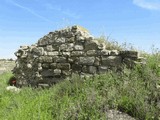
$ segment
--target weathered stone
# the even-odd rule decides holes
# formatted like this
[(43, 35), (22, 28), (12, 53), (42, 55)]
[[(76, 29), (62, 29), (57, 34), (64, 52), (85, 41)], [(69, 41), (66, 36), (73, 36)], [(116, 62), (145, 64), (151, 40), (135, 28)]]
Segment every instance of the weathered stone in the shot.
[(95, 57), (94, 66), (99, 66), (100, 64), (100, 58), (99, 57)]
[(54, 71), (54, 75), (60, 75), (61, 74), (61, 70), (59, 69), (55, 69)]
[(71, 75), (71, 71), (66, 70), (62, 70), (62, 75), (66, 76), (70, 76)]
[(138, 52), (136, 51), (120, 51), (120, 55), (124, 58), (126, 57), (130, 58), (134, 58), (137, 59), (138, 57)]
[(70, 67), (72, 67), (72, 71), (76, 71), (81, 72), (82, 68), (82, 65), (74, 64)]
[(69, 57), (70, 56), (70, 52), (62, 52), (62, 55), (66, 57)]
[(98, 43), (98, 49), (101, 50), (105, 49), (106, 45), (103, 43)]
[(66, 41), (66, 42), (71, 43), (73, 43), (75, 41), (75, 37), (69, 37), (71, 38), (67, 38)]
[(53, 46), (52, 45), (48, 45), (47, 44), (46, 49), (48, 52), (52, 52), (53, 50)]
[(60, 44), (59, 50), (62, 51), (66, 51), (68, 48), (67, 44), (62, 44), (61, 46)]
[(120, 56), (108, 56), (106, 57), (102, 57), (102, 65), (105, 66), (111, 66), (115, 67), (116, 66), (120, 66), (122, 62), (122, 57)]
[(61, 44), (65, 43), (65, 38), (63, 37), (56, 39), (55, 42), (57, 44)]
[(85, 73), (93, 74), (97, 73), (97, 68), (94, 66), (83, 66), (82, 68), (82, 72)]
[(57, 63), (57, 68), (59, 69), (66, 70), (70, 70), (70, 64), (68, 63)]
[(101, 51), (101, 55), (104, 56), (109, 56), (111, 52), (110, 50), (105, 50), (105, 49)]
[(54, 74), (54, 73), (52, 69), (44, 69), (41, 74), (42, 76), (47, 77), (51, 77), (52, 76), (53, 78)]
[(98, 73), (104, 73), (108, 71), (109, 67), (107, 66), (98, 66)]
[(44, 55), (44, 48), (42, 47), (38, 47), (39, 51), (39, 55), (42, 56), (40, 55)]
[(76, 36), (76, 41), (83, 43), (86, 41), (85, 37), (80, 36)]
[(96, 74), (97, 72), (97, 68), (94, 66), (89, 66), (88, 68), (88, 72), (91, 74)]
[(116, 55), (114, 56), (119, 55), (119, 51), (117, 50), (111, 50), (110, 55), (112, 56)]
[(82, 51), (72, 51), (71, 54), (71, 56), (84, 56), (84, 52)]
[(48, 63), (43, 63), (42, 66), (42, 68), (47, 69), (51, 68), (50, 67), (50, 64)]
[(38, 63), (38, 70), (39, 72), (42, 71), (42, 64), (40, 63)]
[(43, 62), (46, 63), (52, 63), (53, 61), (52, 57), (46, 56), (47, 57), (43, 57)]
[(66, 51), (72, 51), (74, 47), (74, 44), (73, 43), (69, 43), (68, 45), (67, 43), (67, 47)]
[(59, 57), (55, 59), (55, 62), (58, 63), (66, 63), (67, 62), (66, 57)]
[(20, 46), (21, 49), (26, 50), (30, 47), (28, 46)]
[(22, 58), (26, 58), (27, 56), (27, 52), (25, 50), (19, 49), (15, 54), (16, 56)]
[(38, 61), (41, 63), (43, 63), (45, 58), (45, 56), (40, 56)]
[(79, 64), (84, 65), (93, 65), (95, 60), (95, 57), (80, 57), (79, 60)]
[(27, 68), (31, 69), (32, 67), (32, 65), (28, 63), (27, 66)]
[(52, 69), (56, 69), (57, 67), (57, 63), (51, 63), (50, 66)]
[(78, 26), (73, 26), (71, 29), (71, 30), (73, 33), (77, 32)]
[(42, 47), (36, 48), (38, 47), (33, 47), (32, 49), (31, 47), (31, 52), (34, 56), (35, 55), (39, 56), (44, 55), (44, 49)]
[(88, 69), (87, 66), (83, 66), (82, 69), (83, 74), (84, 73), (88, 73)]
[(48, 40), (47, 40), (43, 38), (41, 38), (38, 42), (38, 46), (43, 46), (48, 45)]
[(47, 55), (50, 56), (55, 56), (59, 55), (59, 52), (55, 51), (53, 52), (47, 52)]
[(97, 50), (98, 48), (98, 42), (94, 40), (90, 41), (92, 40), (87, 40), (85, 43), (85, 48), (86, 52), (88, 50)]
[(75, 50), (79, 51), (84, 49), (82, 45), (76, 45), (74, 46), (74, 50)]
[(96, 50), (88, 50), (87, 52), (87, 56), (97, 56), (98, 54)]
[(69, 59), (68, 57), (68, 62), (71, 63), (78, 64), (79, 60), (79, 58), (77, 57), (70, 57)]

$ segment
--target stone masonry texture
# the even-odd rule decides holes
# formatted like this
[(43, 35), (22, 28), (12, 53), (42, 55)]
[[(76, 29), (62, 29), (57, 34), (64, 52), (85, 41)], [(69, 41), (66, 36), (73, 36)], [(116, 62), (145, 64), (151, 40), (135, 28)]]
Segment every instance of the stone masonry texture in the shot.
[(107, 50), (104, 43), (100, 43), (94, 38), (89, 33), (85, 28), (78, 26), (72, 26), (72, 27), (52, 32), (39, 39), (37, 43), (30, 46), (21, 46), (19, 50), (14, 54), (17, 56), (16, 65), (13, 70), (14, 75), (17, 79), (17, 83), (22, 86), (27, 85), (37, 86), (41, 84), (46, 84), (51, 85), (63, 80), (68, 77), (72, 77), (73, 74), (84, 75), (91, 75), (103, 73), (113, 69), (120, 70), (124, 64), (131, 68), (136, 62), (137, 64), (139, 59), (138, 56), (138, 52), (134, 51), (125, 51), (111, 50)]

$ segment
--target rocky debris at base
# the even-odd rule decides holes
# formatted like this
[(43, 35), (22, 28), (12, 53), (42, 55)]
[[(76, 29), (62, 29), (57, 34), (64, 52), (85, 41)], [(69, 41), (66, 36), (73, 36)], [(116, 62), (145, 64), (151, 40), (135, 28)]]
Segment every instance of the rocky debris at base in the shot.
[(18, 88), (14, 86), (8, 86), (7, 85), (6, 90), (14, 93), (19, 93), (20, 92), (20, 88)]
[(121, 111), (113, 110), (109, 110), (106, 112), (106, 116), (107, 120), (136, 120), (136, 119), (132, 117), (125, 113), (119, 112)]

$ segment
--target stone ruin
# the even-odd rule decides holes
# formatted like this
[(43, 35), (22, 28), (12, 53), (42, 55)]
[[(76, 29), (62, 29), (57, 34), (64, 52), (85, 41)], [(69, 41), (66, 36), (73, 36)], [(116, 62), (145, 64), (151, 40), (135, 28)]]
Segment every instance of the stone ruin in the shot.
[(88, 76), (103, 73), (114, 69), (121, 70), (123, 65), (130, 67), (139, 62), (138, 52), (134, 51), (130, 51), (106, 50), (106, 44), (97, 40), (90, 35), (88, 31), (84, 28), (79, 26), (73, 26), (70, 28), (68, 28), (57, 31), (51, 32), (38, 40), (36, 44), (29, 46), (21, 46), (19, 50), (14, 54), (17, 56), (16, 65), (13, 71), (14, 74), (17, 79), (17, 83), (21, 86), (24, 85), (39, 86), (44, 84), (51, 85), (56, 83), (66, 78), (70, 78), (73, 74), (77, 74), (81, 76), (90, 75)]

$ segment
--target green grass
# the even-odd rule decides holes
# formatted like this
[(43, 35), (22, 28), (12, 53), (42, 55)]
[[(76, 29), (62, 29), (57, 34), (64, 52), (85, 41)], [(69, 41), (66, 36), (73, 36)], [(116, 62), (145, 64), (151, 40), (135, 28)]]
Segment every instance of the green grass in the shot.
[(130, 115), (137, 119), (144, 120), (160, 120), (160, 67), (158, 67), (160, 64), (160, 53), (154, 53), (151, 55), (146, 55), (147, 60), (147, 64), (144, 66), (137, 66), (131, 70), (125, 69), (123, 74), (116, 73), (112, 71), (105, 74), (95, 76), (94, 78), (90, 78), (82, 79), (75, 75), (71, 80), (66, 80), (48, 89), (33, 89), (29, 87), (23, 88), (20, 93), (17, 94), (6, 91), (5, 89), (7, 81), (12, 74), (10, 73), (5, 73), (0, 76), (0, 120), (76, 120), (74, 119), (83, 120), (106, 120), (107, 109), (115, 109), (121, 111)]

